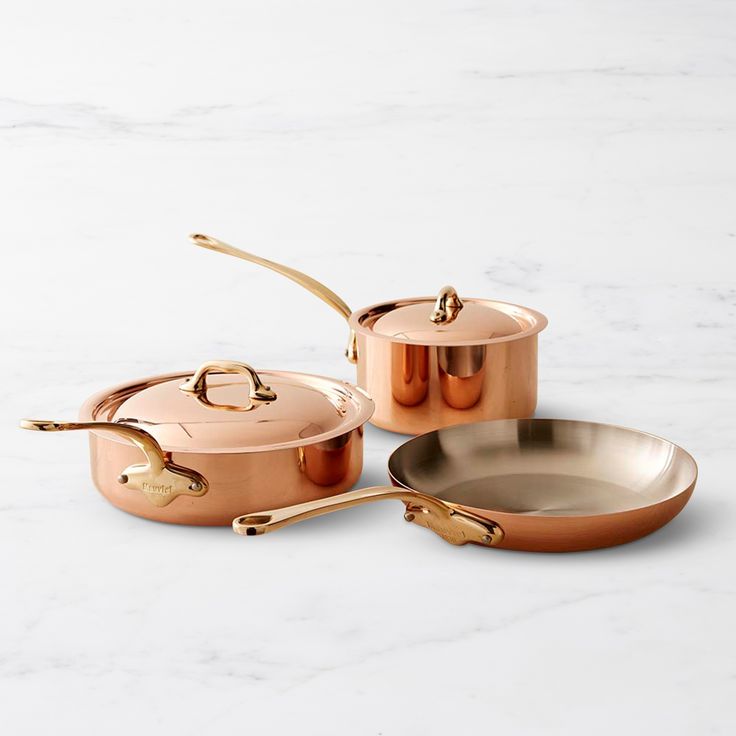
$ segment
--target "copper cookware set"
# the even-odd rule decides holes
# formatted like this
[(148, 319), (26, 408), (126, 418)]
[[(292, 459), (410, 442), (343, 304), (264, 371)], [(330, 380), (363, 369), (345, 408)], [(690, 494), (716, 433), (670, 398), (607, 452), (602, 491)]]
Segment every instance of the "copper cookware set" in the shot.
[[(83, 403), (78, 422), (22, 420), (21, 427), (39, 431), (89, 430), (92, 477), (99, 491), (118, 508), (154, 520), (193, 525), (230, 525), (239, 535), (259, 535), (311, 517), (378, 500), (395, 499), (404, 503), (406, 520), (434, 531), (449, 542), (535, 551), (572, 551), (622, 544), (650, 533), (670, 521), (687, 503), (697, 479), (697, 466), (690, 454), (668, 441), (636, 430), (587, 422), (531, 418), (537, 401), (537, 335), (548, 325), (545, 316), (529, 308), (488, 299), (461, 297), (453, 287), (444, 286), (436, 297), (409, 298), (380, 303), (354, 312), (330, 289), (301, 272), (240, 250), (210, 236), (196, 234), (190, 238), (197, 245), (259, 264), (290, 278), (336, 309), (347, 320), (350, 332), (346, 358), (357, 365), (357, 386), (330, 378), (285, 371), (259, 370), (239, 361), (207, 361), (196, 370), (135, 380), (96, 394)], [(416, 436), (399, 447), (389, 459), (390, 486), (352, 490), (362, 471), (363, 427), (369, 421), (382, 428)]]

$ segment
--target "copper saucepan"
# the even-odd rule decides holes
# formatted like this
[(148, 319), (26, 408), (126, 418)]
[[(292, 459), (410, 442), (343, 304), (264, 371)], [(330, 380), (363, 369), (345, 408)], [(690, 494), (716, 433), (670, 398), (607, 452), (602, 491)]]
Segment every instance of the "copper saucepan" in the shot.
[(229, 525), (236, 514), (269, 506), (282, 506), (333, 495), (353, 486), (361, 474), (363, 455), (363, 426), (373, 412), (373, 402), (364, 392), (348, 383), (318, 376), (280, 371), (256, 371), (245, 363), (211, 360), (194, 372), (162, 375), (127, 383), (94, 395), (83, 404), (78, 422), (22, 420), (22, 428), (43, 431), (90, 430), (91, 472), (97, 488), (113, 505), (136, 515), (160, 521), (198, 525)]
[(629, 542), (653, 532), (675, 517), (690, 498), (697, 478), (697, 464), (687, 452), (667, 440), (639, 431), (589, 422), (546, 419), (523, 419), (466, 424), (437, 430), (412, 439), (398, 448), (389, 459), (389, 474), (394, 487), (377, 487), (347, 492), (342, 495), (290, 507), (241, 515), (232, 522), (235, 532), (245, 535), (258, 535), (318, 515), (381, 499), (398, 499), (406, 505), (405, 519), (430, 529), (454, 544), (472, 543), (510, 549), (553, 552), (586, 550)]
[(189, 237), (196, 245), (253, 262), (284, 275), (318, 296), (346, 319), (350, 328), (350, 339), (346, 354), (350, 362), (357, 363), (357, 382), (377, 403), (371, 422), (384, 429), (407, 434), (417, 434), (448, 425), (491, 419), (531, 417), (537, 404), (537, 335), (547, 326), (547, 319), (541, 313), (522, 306), (486, 299), (460, 298), (454, 288), (446, 285), (436, 297), (410, 298), (381, 303), (353, 312), (340, 297), (318, 281), (294, 269), (243, 251), (207, 235), (195, 234)]

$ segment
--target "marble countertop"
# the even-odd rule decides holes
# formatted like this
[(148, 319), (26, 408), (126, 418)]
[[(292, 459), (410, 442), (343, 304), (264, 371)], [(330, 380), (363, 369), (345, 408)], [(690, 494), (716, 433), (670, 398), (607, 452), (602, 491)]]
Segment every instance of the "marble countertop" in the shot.
[[(4, 267), (0, 270), (3, 484), (0, 536), (3, 593), (0, 605), (0, 719), (7, 734), (190, 734), (243, 732), (399, 736), (487, 731), (518, 734), (731, 734), (736, 716), (736, 524), (732, 470), (736, 409), (735, 8), (725, 2), (376, 2), (372, 3), (138, 2), (114, 6), (73, 1), (13, 4), (2, 12), (0, 140)], [(353, 369), (341, 358), (346, 326), (326, 306), (276, 275), (190, 247), (185, 236), (191, 231), (207, 232), (310, 273), (335, 288), (354, 308), (398, 296), (432, 293), (449, 281), (466, 293), (524, 304), (546, 313), (551, 323), (540, 339), (540, 416), (589, 419), (635, 427), (667, 437), (693, 452), (701, 477), (690, 505), (668, 527), (629, 546), (587, 553), (544, 555), (452, 546), (404, 521), (396, 503), (370, 505), (250, 541), (223, 529), (174, 527), (143, 521), (108, 506), (89, 479), (86, 436), (44, 436), (17, 430), (19, 417), (72, 418), (88, 394), (134, 377), (190, 369), (212, 356), (353, 379)], [(383, 483), (388, 455), (405, 438), (370, 427), (361, 484)]]

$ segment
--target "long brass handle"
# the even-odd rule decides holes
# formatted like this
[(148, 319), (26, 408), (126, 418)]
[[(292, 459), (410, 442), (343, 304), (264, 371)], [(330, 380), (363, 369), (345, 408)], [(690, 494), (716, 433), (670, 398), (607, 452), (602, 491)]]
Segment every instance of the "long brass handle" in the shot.
[[(272, 402), (277, 399), (276, 393), (268, 386), (264, 384), (254, 369), (246, 363), (232, 361), (209, 361), (202, 364), (192, 376), (179, 386), (180, 390), (193, 395), (203, 404), (212, 408), (233, 411), (249, 411), (262, 404)], [(241, 406), (218, 404), (210, 401), (207, 396), (207, 376), (212, 373), (240, 374), (245, 376), (250, 384), (249, 397), (250, 403)]]
[(21, 428), (31, 430), (49, 432), (80, 430), (108, 431), (126, 438), (142, 451), (146, 458), (146, 463), (132, 465), (124, 469), (118, 477), (118, 482), (130, 489), (140, 491), (153, 505), (161, 507), (168, 505), (179, 495), (202, 496), (208, 491), (208, 484), (205, 478), (195, 471), (179, 466), (168, 460), (159, 444), (153, 436), (141, 428), (120, 423), (99, 421), (87, 422), (60, 422), (44, 420), (24, 419), (20, 423)]
[[(188, 237), (195, 245), (245, 260), (269, 269), (290, 279), (318, 297), (334, 309), (348, 321), (352, 311), (343, 299), (325, 285), (313, 278), (293, 268), (266, 259), (242, 250), (213, 237), (202, 234), (192, 234)], [(350, 340), (346, 353), (348, 360), (353, 363), (357, 362), (357, 338), (351, 329)]]
[(503, 539), (504, 533), (499, 525), (439, 499), (412, 490), (387, 486), (379, 486), (350, 491), (334, 496), (279, 509), (259, 512), (238, 517), (233, 521), (233, 528), (236, 533), (247, 536), (260, 535), (317, 516), (375, 501), (391, 499), (401, 500), (406, 505), (405, 519), (432, 530), (448, 542), (457, 545), (472, 543), (488, 546), (495, 546)]

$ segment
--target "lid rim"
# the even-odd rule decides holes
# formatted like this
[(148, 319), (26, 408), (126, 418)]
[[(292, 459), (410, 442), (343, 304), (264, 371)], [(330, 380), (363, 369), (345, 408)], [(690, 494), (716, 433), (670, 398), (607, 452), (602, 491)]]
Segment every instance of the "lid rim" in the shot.
[[(149, 432), (159, 443), (163, 451), (180, 454), (204, 454), (208, 455), (225, 454), (229, 455), (257, 453), (293, 449), (314, 445), (345, 435), (362, 426), (369, 421), (375, 410), (375, 404), (371, 397), (361, 388), (349, 382), (321, 375), (295, 372), (263, 369), (259, 373), (293, 380), (303, 378), (324, 381), (335, 387), (342, 387), (348, 389), (356, 406), (356, 414), (350, 421), (319, 434), (305, 438), (265, 444), (239, 447), (178, 447), (158, 441), (153, 432)], [(86, 399), (80, 407), (79, 417), (81, 421), (99, 421), (99, 411), (102, 405), (116, 395), (137, 387), (143, 388), (149, 386), (190, 377), (194, 371), (180, 371), (173, 373), (156, 375), (126, 382), (97, 392)], [(102, 430), (93, 430), (89, 433), (123, 444), (128, 444), (125, 440)]]
[(363, 321), (371, 312), (382, 311), (387, 314), (400, 308), (425, 303), (432, 306), (436, 300), (436, 296), (429, 296), (404, 299), (387, 300), (360, 309), (352, 313), (349, 319), (350, 326), (358, 333), (381, 339), (404, 344), (437, 347), (457, 347), (495, 344), (519, 340), (539, 334), (548, 326), (548, 318), (540, 312), (522, 305), (496, 300), (472, 297), (461, 297), (464, 304), (472, 303), (491, 308), (495, 306), (510, 307), (520, 311), (531, 317), (534, 321), (533, 326), (515, 333), (498, 337), (463, 339), (424, 340), (388, 335), (374, 330), (364, 325)]

